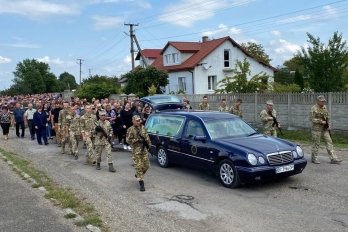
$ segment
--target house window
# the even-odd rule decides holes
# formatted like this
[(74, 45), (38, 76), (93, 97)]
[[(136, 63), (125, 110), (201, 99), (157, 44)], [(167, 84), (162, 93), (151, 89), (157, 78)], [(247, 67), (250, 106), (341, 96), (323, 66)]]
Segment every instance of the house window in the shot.
[(186, 92), (186, 77), (179, 77), (178, 80), (178, 84), (179, 90), (181, 90), (185, 92)]
[(224, 67), (230, 67), (230, 50), (224, 50)]
[(169, 55), (165, 55), (165, 60), (166, 64), (171, 64), (172, 60), (171, 62), (171, 56), (172, 58), (171, 54), (167, 54)]
[(177, 64), (178, 62), (179, 64), (179, 54), (177, 53), (173, 53), (172, 56), (173, 63)]
[(216, 76), (208, 76), (208, 90), (215, 90), (216, 88)]

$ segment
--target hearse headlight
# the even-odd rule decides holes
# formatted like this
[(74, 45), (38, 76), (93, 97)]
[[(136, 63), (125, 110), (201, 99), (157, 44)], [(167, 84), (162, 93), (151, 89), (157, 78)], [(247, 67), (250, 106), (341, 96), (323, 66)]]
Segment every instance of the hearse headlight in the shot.
[(296, 151), (292, 151), (292, 154), (294, 159), (298, 158), (298, 153)]
[(304, 155), (302, 148), (299, 146), (296, 147), (296, 151), (298, 155), (298, 156), (302, 158)]
[(255, 155), (253, 154), (248, 154), (247, 158), (248, 158), (249, 163), (252, 165), (257, 165), (257, 159)]
[(264, 158), (260, 156), (259, 158), (258, 156), (258, 160), (260, 164), (265, 164), (265, 159)]

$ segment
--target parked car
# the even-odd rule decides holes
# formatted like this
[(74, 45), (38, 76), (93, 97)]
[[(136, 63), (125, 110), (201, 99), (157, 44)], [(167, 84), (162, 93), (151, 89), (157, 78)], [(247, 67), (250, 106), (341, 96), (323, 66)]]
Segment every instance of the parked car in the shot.
[(162, 112), (151, 114), (145, 125), (150, 137), (152, 144), (150, 151), (152, 155), (157, 156), (158, 165), (164, 168), (174, 163), (184, 165), (193, 166), (213, 171), (219, 178), (222, 184), (226, 187), (233, 188), (238, 186), (243, 183), (247, 183), (265, 179), (290, 176), (298, 174), (302, 172), (306, 166), (307, 162), (304, 156), (304, 152), (298, 144), (281, 139), (272, 137), (257, 133), (251, 126), (238, 117), (228, 113), (217, 112), (178, 111)]
[(141, 98), (140, 100), (143, 104), (144, 105), (146, 104), (152, 107), (152, 111), (155, 112), (166, 110), (175, 109), (182, 109), (183, 107), (183, 103), (180, 98), (174, 95), (167, 95), (159, 94), (157, 95), (149, 96)]

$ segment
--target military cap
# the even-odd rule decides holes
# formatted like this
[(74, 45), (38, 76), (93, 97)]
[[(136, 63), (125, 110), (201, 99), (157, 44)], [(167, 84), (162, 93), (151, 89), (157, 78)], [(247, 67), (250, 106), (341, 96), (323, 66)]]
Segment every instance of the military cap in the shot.
[(273, 105), (273, 101), (271, 100), (269, 100), (265, 103), (268, 105)]
[(100, 111), (99, 114), (99, 116), (105, 116), (106, 114), (106, 112), (104, 111)]
[(132, 120), (140, 120), (141, 119), (139, 115), (134, 115), (132, 118)]
[(317, 98), (318, 101), (321, 101), (326, 102), (326, 100), (324, 96), (323, 95), (319, 95)]

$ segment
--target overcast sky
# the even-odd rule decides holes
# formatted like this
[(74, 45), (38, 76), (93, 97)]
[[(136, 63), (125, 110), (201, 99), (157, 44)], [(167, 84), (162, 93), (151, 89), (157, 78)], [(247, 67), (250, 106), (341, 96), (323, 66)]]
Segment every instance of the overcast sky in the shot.
[(302, 46), (306, 46), (307, 32), (319, 37), (326, 43), (330, 36), (336, 31), (342, 32), (344, 38), (348, 38), (348, 1), (310, 0), (183, 0), (176, 1), (168, 0), (64, 0), (0, 0), (0, 90), (7, 88), (12, 84), (13, 74), (18, 63), (24, 59), (35, 59), (48, 63), (52, 72), (59, 76), (62, 72), (66, 71), (74, 75), (79, 83), (79, 66), (76, 59), (83, 59), (82, 66), (82, 78), (86, 78), (90, 74), (117, 76), (130, 70), (131, 64), (129, 48), (130, 40), (127, 35), (130, 28), (123, 23), (139, 23), (135, 32), (142, 48), (163, 48), (168, 41), (200, 41), (203, 35), (207, 35), (211, 38), (219, 38), (225, 36), (230, 36), (238, 42), (246, 42), (250, 41), (262, 44), (272, 60), (271, 64), (276, 67), (294, 55)]

